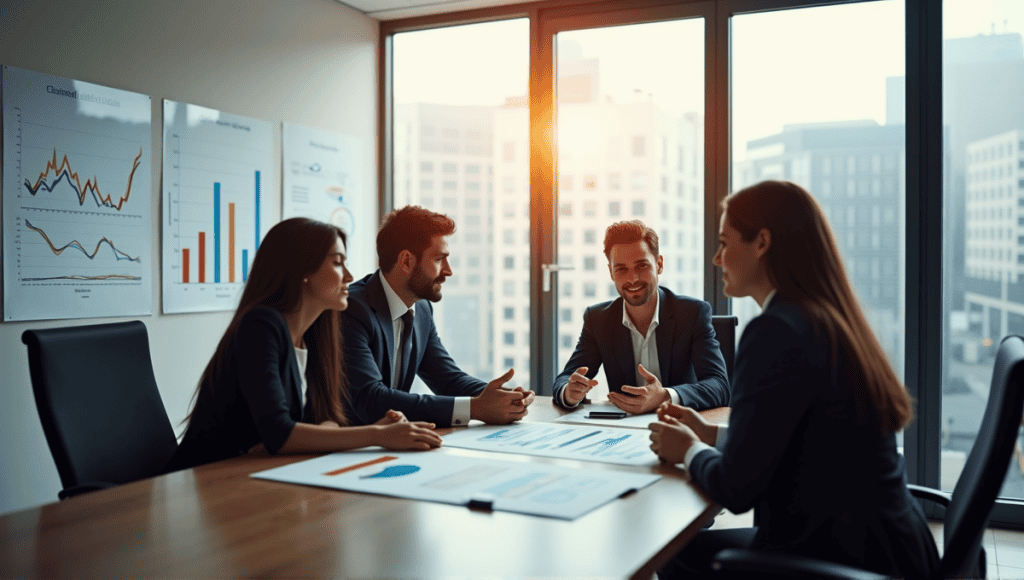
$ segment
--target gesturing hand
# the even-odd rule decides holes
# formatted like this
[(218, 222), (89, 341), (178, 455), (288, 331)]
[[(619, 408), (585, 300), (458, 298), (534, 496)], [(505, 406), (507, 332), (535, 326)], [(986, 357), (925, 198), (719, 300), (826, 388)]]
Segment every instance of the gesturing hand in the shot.
[(377, 425), (380, 430), (378, 445), (390, 450), (426, 450), (440, 447), (442, 443), (441, 437), (432, 429), (436, 426), (432, 423), (422, 422), (409, 422), (405, 420), (384, 425)]
[(569, 406), (575, 406), (582, 401), (593, 387), (597, 385), (598, 381), (587, 377), (588, 367), (579, 367), (570, 377), (569, 381), (563, 393), (563, 400)]
[(682, 463), (688, 450), (698, 439), (696, 435), (689, 427), (670, 416), (666, 416), (663, 420), (659, 416), (659, 421), (649, 424), (651, 444), (650, 448), (663, 462), (676, 464)]
[(659, 379), (654, 375), (648, 372), (642, 365), (638, 363), (639, 372), (646, 382), (644, 386), (636, 386), (622, 385), (622, 393), (610, 392), (608, 398), (616, 407), (633, 414), (640, 414), (652, 411), (664, 402), (671, 400), (667, 391), (661, 384)]
[(490, 424), (507, 424), (520, 419), (526, 415), (528, 405), (532, 403), (535, 397), (533, 393), (518, 387), (514, 389), (506, 389), (502, 386), (509, 381), (515, 372), (511, 369), (503, 375), (489, 382), (482, 392), (471, 400), (471, 418), (480, 420)]

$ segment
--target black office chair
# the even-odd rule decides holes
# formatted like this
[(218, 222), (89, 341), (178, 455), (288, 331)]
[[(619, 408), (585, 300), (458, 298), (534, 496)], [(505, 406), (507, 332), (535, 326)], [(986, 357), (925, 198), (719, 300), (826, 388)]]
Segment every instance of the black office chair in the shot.
[(177, 448), (176, 437), (159, 394), (153, 371), (146, 328), (142, 321), (24, 331), (21, 339), (28, 347), (30, 376), (41, 423), (64, 488), (57, 496), (62, 499), (85, 492), (114, 486), (160, 474)]
[(738, 320), (737, 316), (716, 315), (712, 315), (712, 324), (716, 334), (717, 339), (720, 345), (720, 349), (726, 364), (728, 378), (731, 384), (733, 377), (733, 372), (736, 348), (736, 328), (738, 324)]
[[(1024, 407), (1024, 340), (1019, 336), (1008, 336), (1001, 342), (996, 358), (989, 397), (978, 435), (952, 494), (916, 485), (907, 486), (915, 497), (937, 502), (945, 508), (944, 550), (936, 578), (986, 578), (986, 558), (981, 542), (991, 512), (1008, 470)], [(885, 576), (841, 565), (808, 558), (771, 554), (743, 549), (727, 549), (718, 554), (713, 567), (731, 578), (776, 576), (839, 579), (881, 579)]]

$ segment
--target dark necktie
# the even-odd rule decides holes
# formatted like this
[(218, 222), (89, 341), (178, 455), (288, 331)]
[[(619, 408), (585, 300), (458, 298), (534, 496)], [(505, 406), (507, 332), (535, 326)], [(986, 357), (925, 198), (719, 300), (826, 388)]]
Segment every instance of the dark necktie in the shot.
[(409, 368), (412, 348), (409, 340), (412, 333), (413, 325), (413, 312), (411, 309), (401, 316), (403, 324), (399, 342), (399, 349), (400, 365), (398, 369), (398, 373), (399, 379), (397, 385), (398, 390), (404, 390), (405, 372)]

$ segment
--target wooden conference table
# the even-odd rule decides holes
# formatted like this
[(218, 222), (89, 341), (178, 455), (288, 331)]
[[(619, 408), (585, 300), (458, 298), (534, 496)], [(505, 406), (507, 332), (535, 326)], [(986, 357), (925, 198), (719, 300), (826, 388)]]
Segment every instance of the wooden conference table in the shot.
[[(571, 522), (510, 513), (475, 511), (461, 507), (251, 479), (249, 474), (311, 457), (241, 457), (93, 493), (0, 517), (0, 578), (223, 577), (444, 578), (452, 577), (647, 578), (695, 535), (720, 509), (690, 484), (684, 471), (661, 465), (649, 469), (665, 476), (649, 487), (609, 503)], [(435, 452), (494, 457), (517, 461), (629, 470), (633, 467), (443, 448)], [(527, 421), (550, 421), (563, 412), (541, 396), (531, 407)], [(729, 409), (704, 412), (709, 421), (726, 422)]]

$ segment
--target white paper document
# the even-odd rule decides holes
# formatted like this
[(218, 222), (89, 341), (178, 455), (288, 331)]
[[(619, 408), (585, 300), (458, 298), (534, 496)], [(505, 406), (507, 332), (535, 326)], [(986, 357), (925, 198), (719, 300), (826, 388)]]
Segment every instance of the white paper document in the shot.
[(604, 425), (616, 427), (640, 429), (647, 429), (650, 424), (658, 421), (657, 416), (654, 412), (637, 415), (628, 415), (621, 419), (597, 419), (587, 417), (593, 411), (621, 411), (610, 403), (596, 403), (587, 405), (581, 409), (562, 416), (555, 420), (555, 422), (594, 425)]
[(660, 475), (574, 468), (492, 459), (484, 459), (429, 452), (379, 452), (340, 452), (252, 474), (253, 478), (458, 505), (475, 505), (487, 509), (572, 520), (632, 490), (638, 490), (658, 480)]
[(480, 425), (457, 430), (444, 437), (444, 445), (452, 447), (599, 462), (629, 465), (656, 465), (659, 460), (650, 449), (649, 435), (647, 431), (599, 426), (586, 426), (558, 423), (516, 423), (502, 426)]

